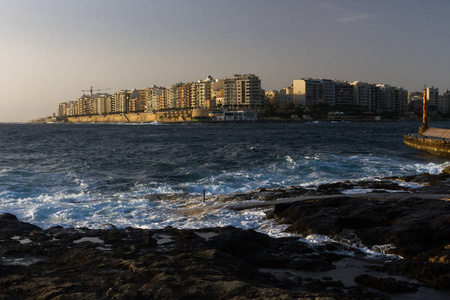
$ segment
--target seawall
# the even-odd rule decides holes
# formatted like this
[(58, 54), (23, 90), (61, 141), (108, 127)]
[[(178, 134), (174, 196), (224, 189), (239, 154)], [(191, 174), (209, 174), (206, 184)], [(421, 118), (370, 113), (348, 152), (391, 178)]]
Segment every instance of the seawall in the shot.
[(429, 128), (421, 134), (406, 134), (404, 137), (404, 143), (410, 147), (425, 151), (435, 155), (440, 156), (450, 157), (450, 130), (446, 129)]
[(68, 117), (66, 118), (67, 122), (72, 123), (147, 123), (156, 122), (167, 123), (186, 122), (191, 120), (192, 113), (181, 111), (176, 112), (167, 112), (145, 113), (128, 113), (105, 115), (92, 115), (86, 116)]

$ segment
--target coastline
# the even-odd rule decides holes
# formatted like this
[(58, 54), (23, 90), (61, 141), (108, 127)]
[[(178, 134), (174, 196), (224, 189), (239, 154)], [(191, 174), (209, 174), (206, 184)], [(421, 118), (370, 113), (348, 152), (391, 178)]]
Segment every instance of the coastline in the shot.
[[(311, 118), (307, 119), (295, 118), (265, 117), (260, 117), (256, 120), (227, 120), (221, 121), (207, 118), (207, 112), (196, 113), (204, 116), (199, 119), (191, 112), (182, 110), (180, 111), (161, 111), (153, 113), (126, 113), (99, 115), (74, 116), (68, 117), (45, 117), (29, 121), (26, 123), (150, 123), (154, 122), (161, 123), (213, 123), (254, 122), (300, 123), (315, 122), (391, 122), (414, 121), (419, 121), (419, 118), (412, 119), (404, 117), (396, 119), (378, 118), (375, 116), (331, 116), (327, 118)], [(447, 119), (437, 119), (434, 121), (444, 121)]]
[[(445, 195), (449, 190), (449, 169), (438, 175), (424, 174), (399, 178), (394, 177), (372, 181), (330, 183), (319, 186), (315, 191), (299, 187), (280, 189), (263, 189), (222, 197), (220, 201), (226, 204), (237, 199), (243, 201), (258, 199), (262, 205), (267, 201), (273, 208), (267, 212), (268, 217), (288, 226), (287, 231), (305, 237), (312, 234), (324, 234), (334, 239), (319, 243), (308, 243), (298, 237), (273, 239), (264, 234), (232, 227), (193, 229), (175, 229), (171, 227), (157, 230), (149, 230), (128, 228), (118, 229), (108, 224), (105, 230), (53, 227), (46, 230), (21, 222), (9, 214), (1, 214), (0, 247), (1, 299), (16, 297), (27, 299), (58, 299), (65, 297), (93, 299), (138, 298), (151, 298), (209, 297), (220, 298), (278, 297), (328, 297), (332, 299), (401, 299), (410, 295), (444, 299), (450, 295), (448, 291), (450, 275), (450, 232), (446, 221), (450, 215), (450, 201), (432, 200), (427, 195)], [(342, 191), (357, 188), (371, 189), (372, 193), (346, 196)], [(397, 180), (422, 184), (421, 188), (413, 189), (396, 184)], [(363, 251), (364, 247), (381, 252), (372, 256)], [(218, 199), (206, 199), (214, 204)]]

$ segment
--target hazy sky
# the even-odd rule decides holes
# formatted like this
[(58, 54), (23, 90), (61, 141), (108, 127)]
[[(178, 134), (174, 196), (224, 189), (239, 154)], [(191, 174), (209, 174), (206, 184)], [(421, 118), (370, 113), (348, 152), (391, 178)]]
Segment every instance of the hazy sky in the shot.
[(57, 110), (59, 102), (77, 99), (85, 88), (111, 88), (110, 93), (122, 89), (143, 88), (154, 85), (168, 86), (173, 83), (195, 81), (211, 75), (215, 78), (222, 78), (237, 73), (253, 73), (261, 78), (265, 90), (280, 89), (291, 84), (294, 79), (306, 77), (368, 81), (402, 86), (410, 91), (421, 90), (425, 84), (439, 88), (441, 93), (450, 88), (450, 0), (226, 0), (48, 0), (0, 0), (0, 122), (20, 122), (50, 115)]

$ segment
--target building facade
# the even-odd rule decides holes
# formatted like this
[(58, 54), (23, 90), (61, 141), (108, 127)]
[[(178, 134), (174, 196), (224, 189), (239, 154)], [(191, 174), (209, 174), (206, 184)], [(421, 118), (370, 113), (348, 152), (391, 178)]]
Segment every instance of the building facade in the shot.
[(224, 79), (224, 96), (223, 105), (224, 107), (228, 106), (244, 108), (248, 109), (253, 108), (261, 107), (262, 97), (261, 86), (261, 82), (258, 76), (251, 74), (239, 75), (241, 74), (234, 74), (232, 77)]

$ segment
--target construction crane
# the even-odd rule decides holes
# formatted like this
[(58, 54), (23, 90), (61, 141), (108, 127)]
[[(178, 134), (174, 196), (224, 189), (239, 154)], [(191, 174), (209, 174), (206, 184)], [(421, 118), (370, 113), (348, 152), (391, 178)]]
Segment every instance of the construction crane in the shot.
[(94, 90), (92, 85), (89, 90), (82, 90), (82, 92), (90, 92), (91, 95), (91, 99), (93, 99), (93, 91), (98, 91), (110, 90), (110, 88), (104, 89), (96, 89)]

